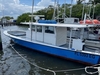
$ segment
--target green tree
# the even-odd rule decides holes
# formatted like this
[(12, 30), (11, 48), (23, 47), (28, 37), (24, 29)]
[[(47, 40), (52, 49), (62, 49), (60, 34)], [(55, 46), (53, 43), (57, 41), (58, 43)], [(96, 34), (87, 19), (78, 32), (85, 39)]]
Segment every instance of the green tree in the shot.
[(71, 4), (62, 4), (62, 6), (60, 8), (61, 11), (60, 14), (63, 13), (64, 13), (64, 9), (65, 9), (65, 13), (66, 17), (69, 17), (70, 13), (70, 10)]
[(77, 4), (83, 4), (81, 3), (85, 0), (77, 0)]
[(44, 18), (48, 20), (49, 18), (49, 20), (53, 18), (52, 17), (54, 11), (53, 6), (50, 5), (48, 8), (42, 9), (38, 11), (35, 13), (33, 14), (38, 15), (44, 15), (46, 17)]
[(13, 17), (7, 16), (1, 18), (6, 18), (8, 20), (13, 19)]
[(49, 5), (48, 8), (54, 8), (54, 6), (53, 5)]
[[(52, 19), (54, 11), (54, 7), (51, 5), (47, 6), (49, 7), (40, 10), (34, 13), (34, 15), (45, 15), (45, 19), (49, 20)], [(81, 3), (85, 0), (77, 0), (80, 2), (78, 4), (74, 5), (73, 4), (72, 11), (72, 17), (76, 17), (81, 19), (82, 17), (83, 8), (83, 4), (79, 4)], [(56, 9), (56, 14), (54, 15), (58, 16), (59, 14), (60, 19), (61, 18), (64, 12), (64, 8), (66, 10), (65, 13), (65, 15), (69, 17), (70, 13), (70, 4), (62, 4), (62, 6), (59, 5), (59, 13), (58, 15), (57, 11)], [(27, 21), (27, 22), (31, 20), (30, 16), (29, 18), (30, 13), (25, 13), (23, 14), (19, 16), (18, 16), (17, 20), (17, 24), (20, 24), (20, 22), (24, 22)], [(94, 15), (96, 18), (96, 16), (100, 16), (100, 4), (98, 4), (100, 3), (96, 4)], [(89, 14), (90, 8), (90, 7), (87, 3), (87, 6), (85, 3), (84, 8), (84, 12), (83, 17), (85, 13)], [(91, 9), (90, 16), (93, 16), (93, 6), (92, 4)]]
[(96, 18), (98, 16), (100, 16), (100, 4), (97, 4), (95, 8), (95, 14)]
[(19, 22), (26, 22), (24, 21), (29, 22), (30, 20), (30, 16), (29, 18), (30, 13), (25, 13), (19, 16), (18, 17), (16, 23), (19, 24), (21, 23)]
[(54, 10), (52, 7), (51, 9), (50, 9), (46, 11), (46, 15), (45, 15), (47, 20), (48, 20), (52, 19)]
[(82, 17), (82, 13), (83, 9), (82, 11), (83, 5), (81, 4), (76, 4), (78, 5), (74, 5), (72, 9), (72, 17), (82, 18), (80, 17)]
[(100, 0), (90, 0), (88, 1), (92, 1), (93, 5), (95, 3), (96, 4), (100, 3)]

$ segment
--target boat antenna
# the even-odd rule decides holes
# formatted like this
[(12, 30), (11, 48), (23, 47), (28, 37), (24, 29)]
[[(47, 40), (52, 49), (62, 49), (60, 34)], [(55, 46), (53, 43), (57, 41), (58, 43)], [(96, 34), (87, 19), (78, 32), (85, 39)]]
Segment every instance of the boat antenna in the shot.
[(55, 16), (56, 6), (56, 0), (54, 2), (54, 9), (53, 18), (51, 19), (55, 20)]
[(95, 4), (94, 2), (93, 9), (93, 14), (92, 19), (94, 19), (95, 8)]
[(59, 5), (59, 0), (57, 0), (57, 22), (59, 22), (59, 6), (58, 3)]
[(92, 5), (90, 1), (89, 3), (89, 7), (90, 5), (89, 10), (89, 17), (91, 13), (91, 7)]
[(70, 11), (70, 18), (72, 15), (72, 6), (73, 0), (71, 0), (71, 4)]
[(64, 18), (65, 20), (66, 12), (66, 0), (65, 0), (64, 9), (64, 13), (63, 16), (64, 14)]
[(85, 1), (86, 0), (84, 0), (83, 7), (82, 18), (81, 19), (83, 20), (84, 13)]
[(31, 42), (32, 40), (32, 29), (33, 17), (33, 12), (34, 0), (32, 0), (32, 11), (31, 22), (30, 26), (31, 34)]

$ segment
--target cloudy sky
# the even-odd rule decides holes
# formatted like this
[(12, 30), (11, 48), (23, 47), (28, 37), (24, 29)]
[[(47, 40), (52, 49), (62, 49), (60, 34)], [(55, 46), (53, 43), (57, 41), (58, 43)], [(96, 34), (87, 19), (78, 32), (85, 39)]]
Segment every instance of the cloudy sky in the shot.
[[(3, 15), (6, 16), (10, 16), (16, 18), (17, 18), (17, 16), (21, 15), (23, 13), (27, 12), (31, 12), (32, 4), (32, 0), (0, 0), (0, 19)], [(49, 5), (53, 5), (54, 4), (54, 0), (34, 0), (34, 11), (36, 11), (44, 8), (48, 6)], [(59, 0), (60, 5), (61, 4), (65, 2), (66, 1), (67, 3), (71, 3), (71, 0), (63, 0)], [(75, 3), (75, 0), (73, 0), (73, 3)]]

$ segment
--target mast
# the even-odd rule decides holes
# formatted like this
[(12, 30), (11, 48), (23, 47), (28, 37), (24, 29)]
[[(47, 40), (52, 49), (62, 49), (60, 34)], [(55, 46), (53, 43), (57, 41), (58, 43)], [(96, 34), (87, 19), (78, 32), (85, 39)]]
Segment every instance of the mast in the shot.
[(53, 18), (51, 19), (55, 20), (55, 16), (56, 6), (56, 0), (54, 2), (54, 9)]
[(91, 11), (91, 3), (90, 6), (89, 15), (90, 17)]
[(89, 7), (90, 5), (89, 10), (89, 17), (91, 15), (91, 11), (92, 5), (92, 1), (93, 1), (95, 0), (91, 0), (90, 2), (89, 0)]
[(65, 20), (66, 10), (66, 0), (65, 0), (64, 9), (64, 13), (63, 16), (64, 14), (64, 18)]
[(58, 3), (59, 5), (59, 0), (57, 0), (57, 22), (59, 22), (59, 8)]
[(85, 0), (84, 0), (83, 7), (82, 18), (83, 21), (84, 12), (85, 2)]
[(70, 18), (72, 15), (72, 4), (73, 0), (71, 0), (71, 4), (70, 11)]
[(95, 8), (95, 4), (94, 2), (93, 9), (93, 14), (92, 19), (94, 19)]
[(32, 29), (33, 17), (33, 12), (34, 0), (32, 0), (32, 11), (31, 22), (30, 26), (31, 34), (31, 42), (32, 40)]

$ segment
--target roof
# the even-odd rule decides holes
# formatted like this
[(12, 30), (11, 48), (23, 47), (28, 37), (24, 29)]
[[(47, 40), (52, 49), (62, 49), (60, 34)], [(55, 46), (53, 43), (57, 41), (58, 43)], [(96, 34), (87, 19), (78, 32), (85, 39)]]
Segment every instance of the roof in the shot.
[(98, 25), (90, 24), (92, 25), (88, 24), (76, 24), (78, 23), (72, 24), (66, 24), (62, 23), (52, 24), (42, 23), (30, 22), (21, 22), (21, 24), (31, 25), (29, 24), (40, 26), (38, 25), (45, 26), (53, 26), (60, 27), (64, 27), (77, 28), (83, 28), (92, 27), (96, 27)]

